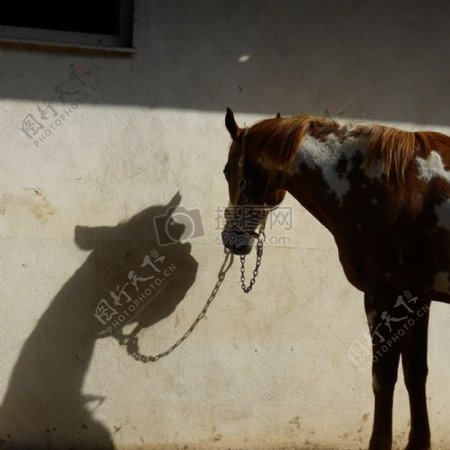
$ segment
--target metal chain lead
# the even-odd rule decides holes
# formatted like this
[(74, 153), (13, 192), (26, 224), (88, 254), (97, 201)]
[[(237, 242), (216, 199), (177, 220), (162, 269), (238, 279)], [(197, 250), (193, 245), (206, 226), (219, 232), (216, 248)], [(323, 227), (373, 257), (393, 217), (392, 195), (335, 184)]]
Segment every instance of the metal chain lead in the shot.
[(143, 355), (139, 350), (137, 337), (135, 337), (127, 343), (128, 351), (135, 360), (145, 363), (158, 361), (160, 359), (169, 355), (185, 341), (194, 330), (198, 324), (205, 316), (210, 305), (216, 296), (219, 289), (225, 277), (226, 273), (233, 263), (233, 255), (230, 253), (226, 253), (226, 256), (218, 275), (218, 279), (205, 305), (200, 313), (189, 328), (180, 339), (165, 351), (154, 355)]
[(245, 255), (240, 255), (241, 267), (240, 266), (241, 278), (240, 276), (241, 286), (242, 290), (246, 293), (249, 293), (252, 289), (258, 275), (260, 265), (262, 260), (263, 250), (263, 245), (265, 240), (265, 236), (264, 232), (261, 232), (258, 237), (257, 247), (256, 252), (256, 262), (254, 270), (248, 286), (246, 286), (245, 281)]

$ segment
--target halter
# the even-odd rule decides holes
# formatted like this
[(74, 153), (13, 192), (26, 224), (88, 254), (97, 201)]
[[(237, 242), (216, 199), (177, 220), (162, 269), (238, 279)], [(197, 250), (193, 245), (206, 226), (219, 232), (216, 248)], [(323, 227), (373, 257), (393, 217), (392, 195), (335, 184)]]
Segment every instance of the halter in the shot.
[[(263, 214), (257, 238), (256, 263), (248, 287), (245, 283), (245, 255), (240, 255), (241, 269), (240, 267), (241, 276), (240, 278), (242, 290), (246, 293), (250, 292), (256, 280), (262, 259), (263, 251), (263, 246), (265, 239), (265, 233), (264, 233), (267, 217), (272, 208), (264, 203), (263, 208)], [(235, 194), (233, 203), (237, 207), (242, 195), (245, 199), (247, 204), (250, 204), (249, 200), (244, 191), (247, 184), (244, 174), (245, 156), (245, 140), (248, 132), (248, 128), (246, 128), (243, 133), (241, 148), (241, 155), (238, 162), (238, 188)], [(246, 233), (244, 227), (239, 222), (236, 227), (242, 232)]]

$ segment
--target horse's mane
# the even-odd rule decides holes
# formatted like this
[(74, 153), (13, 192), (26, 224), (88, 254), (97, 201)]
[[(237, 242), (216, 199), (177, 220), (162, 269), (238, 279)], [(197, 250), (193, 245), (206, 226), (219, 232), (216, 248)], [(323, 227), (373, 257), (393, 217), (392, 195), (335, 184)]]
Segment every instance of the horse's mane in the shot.
[(331, 119), (313, 116), (303, 115), (302, 116), (282, 117), (278, 117), (274, 119), (267, 119), (257, 123), (249, 128), (245, 140), (245, 151), (265, 168), (269, 171), (282, 170), (286, 169), (291, 165), (300, 146), (306, 134), (310, 133), (314, 129), (323, 129), (328, 134), (339, 129), (339, 124)]
[(416, 156), (427, 157), (433, 150), (445, 148), (450, 149), (450, 137), (438, 132), (424, 131), (405, 131), (390, 127), (379, 125), (360, 125), (350, 131), (340, 125), (332, 119), (314, 116), (302, 115), (303, 116), (282, 117), (260, 121), (249, 128), (245, 140), (246, 153), (261, 164), (268, 171), (284, 170), (290, 167), (305, 136), (309, 134), (319, 139), (324, 138), (331, 133), (335, 133), (343, 137), (347, 132), (356, 137), (366, 137), (369, 141), (364, 163), (366, 169), (371, 169), (381, 162), (381, 168), (388, 178), (393, 176), (399, 181), (404, 180), (405, 172), (408, 166)]
[(377, 161), (381, 162), (382, 168), (387, 177), (394, 176), (400, 181), (404, 180), (405, 176), (405, 171), (413, 159), (418, 155), (425, 158), (429, 156), (432, 150), (445, 148), (450, 149), (450, 137), (438, 132), (426, 131), (404, 131), (396, 128), (378, 125), (362, 125), (357, 128), (368, 138), (368, 149), (365, 162), (366, 168), (373, 168), (377, 163)]

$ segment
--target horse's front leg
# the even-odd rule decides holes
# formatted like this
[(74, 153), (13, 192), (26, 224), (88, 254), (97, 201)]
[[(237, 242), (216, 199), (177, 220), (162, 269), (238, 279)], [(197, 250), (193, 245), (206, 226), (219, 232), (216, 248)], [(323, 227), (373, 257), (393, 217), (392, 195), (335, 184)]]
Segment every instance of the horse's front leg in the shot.
[[(390, 316), (396, 298), (390, 298), (391, 294), (379, 293), (365, 293), (365, 308), (372, 340), (373, 355), (372, 370), (372, 378), (375, 401), (375, 407), (373, 429), (368, 450), (391, 450), (392, 444), (392, 417), (394, 390), (397, 379), (398, 366), (400, 357), (400, 339), (392, 339), (392, 326), (390, 322), (391, 330), (386, 324), (385, 318)], [(387, 317), (384, 313), (390, 314)]]
[(403, 367), (405, 384), (407, 388), (409, 397), (411, 418), (411, 426), (408, 443), (406, 450), (430, 450), (430, 432), (426, 401), (426, 380), (428, 371), (427, 362), (427, 343), (429, 312), (430, 302), (418, 303), (408, 321), (408, 329), (402, 343), (402, 363)]

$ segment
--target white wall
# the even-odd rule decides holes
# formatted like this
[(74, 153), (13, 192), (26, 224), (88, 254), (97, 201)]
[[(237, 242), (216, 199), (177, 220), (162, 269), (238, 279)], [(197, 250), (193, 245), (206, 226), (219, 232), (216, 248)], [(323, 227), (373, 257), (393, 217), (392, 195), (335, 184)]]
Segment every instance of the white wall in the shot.
[[(239, 122), (248, 124), (278, 112), (323, 114), (326, 110), (340, 119), (359, 119), (398, 124), (412, 129), (426, 127), (449, 132), (448, 84), (449, 6), (436, 2), (330, 2), (323, 1), (231, 2), (136, 1), (136, 58), (130, 59), (47, 54), (0, 50), (1, 283), (0, 322), (0, 448), (97, 448), (142, 449), (184, 448), (306, 448), (359, 449), (368, 443), (373, 407), (370, 370), (355, 359), (352, 348), (368, 349), (362, 297), (343, 277), (332, 237), (289, 196), (284, 205), (292, 208), (292, 230), (277, 224), (268, 234), (273, 239), (283, 237), (282, 245), (267, 245), (257, 284), (250, 295), (241, 293), (237, 260), (231, 268), (208, 313), (188, 339), (170, 355), (147, 365), (134, 360), (114, 337), (106, 337), (94, 315), (98, 302), (117, 286), (125, 283), (130, 270), (137, 272), (145, 254), (155, 248), (176, 266), (176, 279), (126, 330), (140, 324), (139, 347), (143, 353), (156, 353), (171, 346), (188, 329), (213, 290), (224, 255), (218, 239), (217, 208), (229, 202), (222, 173), (229, 139), (223, 124), (225, 106), (234, 107)], [(448, 350), (450, 322), (446, 306), (434, 304), (431, 317), (429, 399), (434, 449), (449, 449), (450, 354)], [(187, 243), (158, 248), (153, 222), (179, 191), (183, 208), (199, 210), (205, 234)], [(53, 99), (58, 85), (67, 93), (67, 105), (55, 100), (38, 135), (28, 138), (20, 129), (28, 113), (39, 119), (39, 109)], [(396, 446), (404, 445), (407, 439), (408, 405), (404, 387), (399, 382), (395, 413)], [(73, 69), (88, 86), (67, 79)]]

